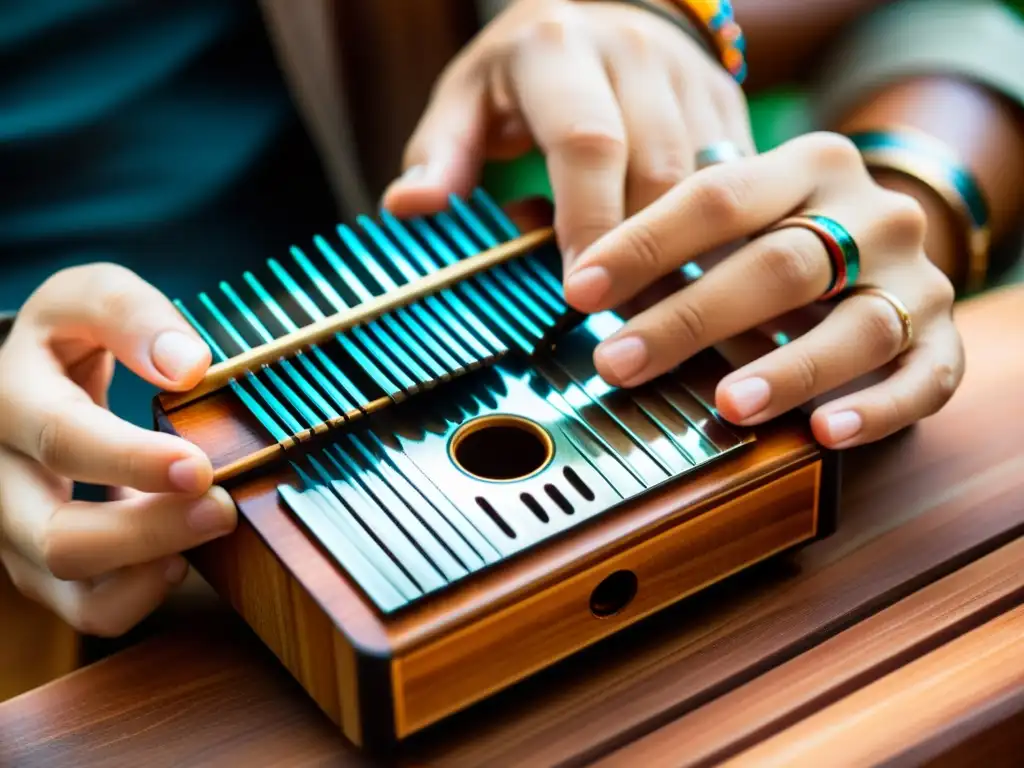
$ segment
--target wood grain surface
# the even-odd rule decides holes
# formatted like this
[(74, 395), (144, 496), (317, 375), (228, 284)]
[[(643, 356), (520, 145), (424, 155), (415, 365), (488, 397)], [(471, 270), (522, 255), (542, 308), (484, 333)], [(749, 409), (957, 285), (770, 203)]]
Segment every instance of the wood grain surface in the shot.
[[(912, 662), (721, 765), (725, 768), (808, 768), (881, 765), (906, 756), (915, 762), (940, 754), (948, 739), (955, 738), (963, 725), (982, 722), (992, 716), (1012, 717), (1024, 710), (1024, 656), (1019, 645), (1024, 634), (1024, 608), (1019, 606)], [(1001, 765), (1019, 765), (1020, 751), (1012, 763), (1001, 761)], [(1024, 748), (1024, 734), (1018, 730), (1020, 745)]]
[(828, 705), (962, 633), (1024, 602), (1024, 539), (1019, 539), (930, 585), (782, 665), (597, 762), (601, 766), (690, 767), (714, 765), (800, 721), (804, 716)]
[[(704, 755), (735, 755), (751, 747), (751, 736), (784, 739), (789, 726), (814, 716), (844, 724), (842, 705), (856, 695), (868, 706), (871, 694), (898, 674), (911, 674), (915, 686), (931, 685), (907, 670), (934, 670), (936, 657), (953, 663), (963, 649), (999, 648), (998, 632), (1011, 633), (1015, 618), (991, 619), (1020, 598), (1013, 566), (1024, 529), (1024, 460), (1019, 439), (1024, 418), (1024, 360), (1006, 351), (1024, 344), (1024, 289), (1011, 288), (965, 303), (957, 309), (968, 357), (967, 374), (959, 392), (942, 412), (895, 439), (849, 453), (840, 531), (785, 563), (770, 564), (739, 575), (414, 738), (394, 761), (406, 765), (575, 765), (627, 755), (631, 743), (649, 758), (629, 764), (656, 765), (658, 729), (683, 729), (717, 700), (736, 729), (705, 734)], [(218, 622), (202, 619), (174, 636), (160, 637), (0, 706), (0, 765), (318, 765), (358, 765), (361, 761), (247, 629), (224, 617), (233, 634), (217, 640)], [(991, 724), (1013, 722), (1018, 702), (996, 674), (978, 682), (963, 670), (957, 706), (935, 715), (964, 737), (945, 753), (994, 745)], [(796, 682), (778, 712), (736, 712), (769, 673)], [(889, 739), (888, 755), (914, 746), (901, 717), (879, 719), (877, 740)], [(843, 667), (832, 680), (815, 677), (815, 662)], [(917, 729), (920, 745), (936, 751), (935, 730)], [(870, 630), (884, 625), (891, 631), (876, 640)], [(872, 634), (872, 642), (856, 643), (858, 632)], [(919, 762), (945, 758), (921, 753)]]

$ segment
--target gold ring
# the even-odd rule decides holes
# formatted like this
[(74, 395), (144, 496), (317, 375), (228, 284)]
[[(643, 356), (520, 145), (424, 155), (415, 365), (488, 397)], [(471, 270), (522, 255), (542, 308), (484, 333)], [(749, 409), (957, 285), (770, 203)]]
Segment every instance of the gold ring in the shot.
[(876, 296), (886, 301), (896, 312), (899, 317), (903, 333), (903, 342), (897, 354), (901, 354), (912, 346), (914, 336), (912, 320), (909, 310), (901, 300), (889, 292), (873, 285), (862, 285), (849, 288), (848, 295), (860, 294)]

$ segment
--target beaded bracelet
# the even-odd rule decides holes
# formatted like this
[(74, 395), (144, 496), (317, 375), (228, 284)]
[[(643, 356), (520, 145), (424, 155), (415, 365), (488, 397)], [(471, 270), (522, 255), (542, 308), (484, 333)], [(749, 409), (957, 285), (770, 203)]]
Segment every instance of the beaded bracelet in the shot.
[(963, 223), (968, 257), (966, 291), (972, 292), (982, 288), (987, 275), (991, 235), (988, 224), (988, 206), (982, 190), (965, 164), (961, 162), (953, 150), (937, 139), (916, 129), (898, 127), (893, 129), (853, 133), (849, 137), (859, 149), (867, 167), (894, 171), (915, 178), (941, 197)]
[(706, 31), (724, 67), (740, 85), (745, 81), (747, 73), (745, 40), (742, 30), (736, 21), (735, 16), (730, 0), (672, 0), (675, 5)]

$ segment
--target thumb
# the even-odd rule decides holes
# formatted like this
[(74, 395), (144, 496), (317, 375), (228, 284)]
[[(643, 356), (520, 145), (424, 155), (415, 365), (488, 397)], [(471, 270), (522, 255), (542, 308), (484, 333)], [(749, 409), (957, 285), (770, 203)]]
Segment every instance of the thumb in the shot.
[(199, 382), (211, 363), (211, 350), (166, 297), (153, 286), (129, 270), (114, 264), (93, 264), (59, 271), (39, 288), (23, 308), (28, 319), (54, 343), (71, 340), (88, 342), (111, 352), (117, 360), (143, 379), (165, 390), (180, 391), (190, 389)]
[(383, 207), (399, 218), (430, 214), (445, 209), (452, 194), (466, 198), (476, 184), (483, 164), (487, 131), (486, 89), (479, 78), (453, 80), (443, 83), (432, 100), (406, 148), (403, 175), (388, 187), (382, 201)]

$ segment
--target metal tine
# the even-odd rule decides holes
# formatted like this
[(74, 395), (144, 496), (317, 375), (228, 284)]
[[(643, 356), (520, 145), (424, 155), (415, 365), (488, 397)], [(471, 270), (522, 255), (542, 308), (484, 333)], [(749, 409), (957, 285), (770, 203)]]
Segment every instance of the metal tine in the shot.
[[(463, 373), (466, 365), (471, 365), (474, 361), (463, 364), (456, 360), (449, 351), (440, 343), (439, 338), (443, 338), (451, 345), (454, 341), (418, 300), (407, 307), (398, 309), (396, 314), (426, 347), (440, 363), (440, 367), (431, 359), (432, 366), (439, 377), (449, 373)], [(397, 288), (397, 284), (380, 265), (369, 249), (364, 246), (352, 229), (346, 226), (338, 226), (337, 232), (349, 251), (363, 266), (384, 292)]]
[[(368, 593), (386, 595), (385, 604), (396, 608), (422, 595), (422, 592), (404, 572), (394, 564), (352, 516), (346, 506), (325, 491), (323, 484), (315, 480), (295, 462), (289, 462), (307, 490), (301, 493), (287, 485), (280, 486), (279, 491), (291, 508), (298, 513), (300, 509), (308, 514), (298, 514), (301, 520)], [(318, 509), (302, 509), (301, 500), (307, 500)], [(375, 550), (382, 556), (372, 557)]]
[(635, 471), (614, 451), (609, 449), (602, 438), (576, 421), (568, 420), (560, 427), (561, 434), (574, 445), (598, 477), (606, 484), (622, 499), (644, 490), (647, 486), (642, 479), (638, 479), (633, 475)]
[[(513, 344), (526, 354), (532, 354), (542, 335), (527, 318), (521, 317), (532, 330), (526, 329), (533, 339), (529, 340), (507, 320), (501, 310), (508, 310), (522, 316), (516, 308), (500, 297), (500, 289), (489, 275), (483, 274), (478, 277), (483, 288), (490, 293), (492, 299), (500, 302), (498, 309), (473, 285), (473, 281), (463, 281), (459, 286), (470, 300), (506, 335)], [(423, 219), (413, 219), (412, 225), (416, 232), (422, 237), (429, 247), (429, 251), (436, 255), (446, 265), (456, 263), (458, 258), (437, 233), (433, 231), (428, 222)]]
[[(402, 385), (397, 385), (390, 380), (360, 347), (355, 344), (346, 334), (340, 333), (335, 336), (342, 348), (359, 367), (366, 372), (381, 389), (383, 393), (395, 400), (401, 399), (404, 390), (415, 388), (414, 383), (397, 367), (392, 367), (393, 373), (402, 380)], [(321, 320), (326, 316), (285, 269), (275, 259), (269, 259), (267, 263), (274, 275), (313, 321)], [(352, 330), (354, 337), (366, 345), (371, 354), (382, 354), (373, 339), (368, 337), (363, 328), (356, 328)]]
[[(479, 209), (491, 219), (498, 228), (504, 232), (506, 240), (514, 239), (522, 234), (520, 230), (502, 209), (484, 189), (478, 187), (472, 192), (471, 200)], [(564, 297), (564, 289), (562, 284), (554, 274), (535, 256), (531, 255), (525, 261), (540, 280), (545, 283), (552, 293), (561, 299)]]
[[(601, 462), (603, 467), (597, 471), (611, 484), (619, 483), (614, 488), (622, 495), (626, 494), (619, 489), (619, 485), (628, 486), (630, 493), (644, 489), (647, 484), (642, 474), (635, 468), (586, 420), (582, 418), (576, 407), (571, 404), (568, 397), (578, 391), (582, 398), (586, 397), (578, 387), (560, 372), (555, 376), (549, 376), (552, 372), (548, 366), (539, 367), (540, 372), (550, 377), (548, 391), (543, 395), (548, 403), (567, 418), (562, 430), (564, 434), (573, 433), (571, 439), (582, 444), (582, 453), (593, 464), (592, 455), (606, 455), (610, 461)], [(564, 386), (564, 391), (559, 391), (555, 383)], [(584, 407), (594, 408), (593, 404), (588, 402)]]
[[(236, 380), (232, 380), (229, 386), (256, 417), (260, 424), (268, 430), (275, 440), (280, 441), (287, 439), (289, 435), (252, 395)], [(211, 350), (214, 357), (218, 362), (230, 359), (220, 346), (180, 300), (174, 300), (174, 305), (185, 318), (196, 330)], [(266, 392), (265, 399), (275, 413), (278, 409), (288, 416), (287, 412), (271, 393)], [(251, 371), (246, 377), (259, 392), (262, 386)], [(293, 434), (299, 429), (294, 429)]]
[[(633, 449), (627, 453), (621, 449), (613, 446), (614, 452), (628, 462), (634, 475), (641, 479), (646, 488), (665, 480), (671, 474), (662, 464), (651, 457), (645, 446), (637, 445), (638, 438), (622, 426), (620, 422), (604, 405), (600, 400), (594, 398), (566, 372), (552, 360), (547, 362), (537, 361), (537, 367), (562, 396), (572, 409), (580, 413), (584, 421), (592, 425), (596, 431), (607, 433), (606, 429), (612, 430)], [(610, 439), (602, 435), (610, 443)]]
[[(306, 380), (290, 360), (285, 359), (280, 363), (283, 370), (304, 395), (310, 399), (328, 421), (341, 418), (341, 414), (331, 406), (315, 387)], [(226, 281), (222, 281), (219, 287), (254, 330), (266, 342), (272, 341), (273, 337), (252, 310), (243, 302), (241, 298)], [(300, 354), (298, 358), (312, 377), (318, 382), (324, 378), (304, 355)]]
[[(665, 396), (664, 388), (657, 386), (644, 387), (653, 391), (634, 394), (634, 398), (638, 405), (651, 411), (653, 418), (666, 421), (673, 420), (678, 424), (678, 428), (670, 428), (671, 436), (677, 446), (689, 459), (696, 466), (718, 455), (721, 451), (706, 437), (686, 414), (681, 411), (677, 404)], [(656, 416), (660, 410), (663, 416)]]
[(445, 547), (470, 571), (476, 571), (487, 562), (486, 552), (497, 554), (475, 529), (460, 517), (453, 522), (444, 517), (430, 502), (423, 491), (397, 470), (387, 456), (381, 456), (363, 443), (364, 438), (379, 451), (380, 440), (370, 431), (361, 437), (350, 435), (349, 440), (363, 458), (381, 477), (398, 497), (400, 497), (425, 527), (435, 533)]
[[(518, 549), (488, 516), (481, 512), (477, 515), (470, 515), (470, 510), (460, 510), (437, 487), (412, 459), (401, 450), (394, 449), (384, 443), (378, 435), (370, 431), (369, 436), (398, 474), (407, 479), (412, 486), (423, 495), (434, 508), (455, 527), (468, 534), (466, 538), (478, 539), (468, 531), (476, 531), (488, 547), (476, 547), (488, 563), (493, 563), (514, 552)], [(458, 521), (465, 521), (465, 525)]]
[[(395, 318), (393, 314), (389, 313), (383, 315), (367, 326), (373, 328), (375, 334), (422, 384), (428, 385), (438, 378), (446, 377), (449, 373), (435, 361)], [(322, 236), (314, 236), (315, 245), (330, 265), (350, 290), (356, 293), (360, 304), (370, 299), (374, 296), (338, 255)], [(340, 309), (347, 308), (349, 304), (342, 302)], [(433, 373), (428, 372), (422, 365), (432, 369)], [(392, 337), (391, 333), (398, 337), (398, 341)], [(341, 299), (336, 291), (334, 295)], [(398, 310), (400, 315), (405, 310)], [(406, 352), (406, 348), (410, 351), (411, 355)], [(404, 348), (400, 342), (406, 343)]]
[(629, 439), (668, 475), (689, 467), (689, 462), (685, 462), (685, 466), (674, 467), (679, 461), (680, 457), (677, 451), (665, 451), (663, 444), (669, 442), (663, 437), (649, 440), (639, 434), (623, 419), (610, 402), (611, 398), (601, 396), (615, 389), (607, 384), (593, 368), (591, 353), (593, 346), (568, 343), (559, 346), (559, 354), (552, 356), (552, 363), (580, 388), (589, 400), (600, 408), (622, 431)]
[[(532, 294), (543, 302), (556, 316), (566, 313), (567, 307), (558, 294), (553, 294), (527, 271), (520, 261), (529, 261), (533, 253), (523, 258), (510, 261), (502, 267), (519, 279)], [(453, 211), (482, 245), (484, 250), (494, 248), (500, 244), (499, 239), (491, 232), (470, 207), (455, 195), (450, 195), (450, 203)], [(552, 318), (550, 325), (555, 325), (556, 319)]]
[(326, 451), (320, 451), (318, 456), (332, 465), (331, 471), (314, 455), (307, 456), (307, 460), (325, 484), (350, 511), (354, 518), (386, 554), (391, 562), (409, 576), (423, 592), (431, 592), (446, 585), (446, 581), (436, 567), (427, 560), (375, 499), (371, 496), (357, 483), (357, 479)]
[(290, 510), (354, 579), (359, 586), (385, 611), (392, 611), (404, 605), (418, 595), (406, 596), (372, 565), (337, 524), (327, 518), (333, 512), (322, 499), (317, 491), (300, 492), (287, 485), (282, 485), (277, 488), (280, 496)]
[[(467, 575), (468, 569), (439, 541), (439, 534), (428, 527), (410, 510), (406, 501), (398, 495), (380, 475), (373, 462), (363, 466), (348, 452), (336, 443), (324, 450), (328, 457), (333, 460), (340, 470), (337, 460), (341, 461), (350, 476), (359, 481), (366, 491), (403, 532), (412, 543), (437, 570), (450, 582)], [(358, 450), (359, 446), (356, 438), (350, 434), (347, 441)]]
[[(335, 364), (318, 345), (312, 345), (309, 350), (327, 372), (348, 394), (354, 400), (354, 404), (327, 379), (321, 379), (320, 384), (345, 412), (363, 408), (369, 401), (358, 388)], [(287, 333), (295, 332), (299, 328), (251, 272), (245, 272), (243, 277), (258, 298), (271, 312)], [(298, 355), (300, 360), (307, 360), (307, 365), (312, 366), (304, 352), (300, 351)]]
[[(522, 289), (503, 266), (498, 266), (489, 273), (481, 276), (481, 282), (486, 278), (513, 297), (506, 307), (520, 323), (540, 337), (544, 336), (547, 330), (556, 324), (557, 320), (547, 312)], [(466, 258), (481, 253), (481, 248), (475, 244), (469, 236), (446, 211), (436, 215), (436, 221), (453, 241)], [(530, 312), (544, 326), (543, 330), (519, 311), (516, 300)]]
[[(467, 350), (460, 341), (453, 337), (447, 328), (450, 324), (455, 334), (468, 333), (461, 324), (451, 315), (446, 306), (433, 295), (425, 296), (422, 303), (416, 302), (412, 308), (444, 344), (462, 360), (462, 365), (475, 366), (481, 362), (481, 357)], [(360, 216), (358, 220), (360, 225), (374, 243), (381, 254), (402, 276), (407, 282), (416, 279), (416, 274), (398, 247), (394, 245), (377, 224), (366, 216)], [(386, 282), (379, 281), (385, 290), (392, 290), (398, 287), (398, 283), (385, 273)], [(486, 351), (483, 357), (491, 356)]]
[[(420, 385), (415, 382), (397, 362), (400, 362), (422, 382), (430, 381), (430, 377), (408, 355), (376, 321), (351, 329), (353, 336), (363, 345), (379, 366), (386, 368), (398, 381), (403, 390), (408, 393), (419, 391)], [(312, 280), (319, 291), (338, 312), (349, 306), (299, 248), (292, 248), (292, 255), (300, 269)], [(376, 331), (375, 335), (387, 345), (388, 353), (384, 352), (370, 331)]]
[[(320, 419), (271, 367), (267, 367), (262, 370), (277, 390), (293, 408), (306, 419), (308, 427), (315, 427), (321, 423)], [(241, 351), (245, 351), (251, 347), (241, 336), (219, 309), (205, 293), (200, 293), (199, 298), (206, 308), (232, 339)], [(286, 412), (282, 412), (279, 416), (288, 416), (288, 424), (295, 434), (305, 428)], [(253, 380), (258, 382), (258, 376)]]
[[(508, 351), (508, 346), (490, 330), (451, 288), (445, 288), (439, 295), (477, 336), (468, 331), (459, 333), (481, 358), (489, 357), (492, 353), (503, 354)], [(420, 273), (413, 272), (410, 280), (417, 279), (422, 275), (437, 271), (438, 267), (401, 221), (385, 210), (381, 215), (382, 221), (408, 252), (420, 268)], [(438, 301), (439, 305), (447, 311), (444, 302)]]

